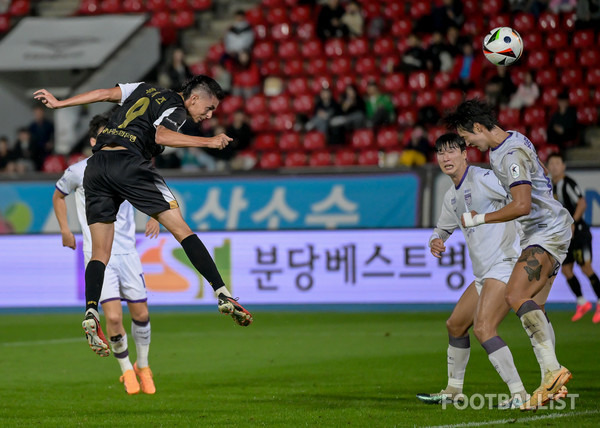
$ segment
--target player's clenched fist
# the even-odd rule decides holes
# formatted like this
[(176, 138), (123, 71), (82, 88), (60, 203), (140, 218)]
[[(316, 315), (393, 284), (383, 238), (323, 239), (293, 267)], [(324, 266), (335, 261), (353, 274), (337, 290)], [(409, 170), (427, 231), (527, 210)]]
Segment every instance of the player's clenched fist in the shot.
[(208, 147), (213, 148), (222, 149), (226, 147), (233, 139), (224, 134), (220, 134), (218, 135), (213, 137), (209, 139), (209, 143)]
[(443, 253), (446, 249), (443, 239), (437, 238), (430, 241), (430, 248), (432, 255), (438, 258), (441, 258), (441, 253)]

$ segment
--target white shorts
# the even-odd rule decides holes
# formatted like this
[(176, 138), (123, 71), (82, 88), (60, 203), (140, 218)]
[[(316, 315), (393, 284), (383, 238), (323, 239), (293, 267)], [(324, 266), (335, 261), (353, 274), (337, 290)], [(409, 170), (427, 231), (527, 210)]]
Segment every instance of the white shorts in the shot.
[(484, 274), (482, 278), (475, 278), (475, 284), (478, 295), (480, 295), (485, 281), (487, 279), (495, 279), (504, 283), (507, 284), (510, 277), (514, 268), (517, 258), (509, 258), (498, 263), (494, 265)]
[[(142, 267), (139, 256), (136, 252), (126, 254), (112, 255), (105, 271), (104, 280), (100, 299), (100, 303), (119, 299), (123, 301), (135, 303), (148, 301)], [(91, 253), (85, 253), (85, 257), (86, 267), (91, 257)]]
[(572, 236), (570, 225), (557, 233), (544, 233), (546, 234), (539, 233), (533, 236), (525, 238), (521, 241), (521, 247), (523, 250), (532, 246), (538, 246), (546, 250), (557, 262), (556, 269), (558, 272), (558, 267), (563, 263), (567, 255)]

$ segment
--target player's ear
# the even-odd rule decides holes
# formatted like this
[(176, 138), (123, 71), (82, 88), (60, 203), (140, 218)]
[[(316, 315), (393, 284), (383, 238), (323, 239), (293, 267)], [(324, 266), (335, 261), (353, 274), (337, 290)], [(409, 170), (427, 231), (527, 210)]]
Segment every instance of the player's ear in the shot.
[(91, 147), (94, 147), (96, 144), (96, 138), (92, 137), (90, 139), (90, 143)]

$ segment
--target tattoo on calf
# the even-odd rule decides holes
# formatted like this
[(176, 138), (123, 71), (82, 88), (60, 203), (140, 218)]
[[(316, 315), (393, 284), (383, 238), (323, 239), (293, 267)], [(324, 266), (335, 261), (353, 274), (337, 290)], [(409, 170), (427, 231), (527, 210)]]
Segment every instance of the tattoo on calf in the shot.
[(530, 282), (534, 280), (540, 280), (541, 274), (542, 266), (536, 257), (537, 254), (545, 254), (545, 249), (538, 247), (529, 247), (522, 253), (517, 262), (525, 262), (524, 270), (528, 275), (528, 279)]

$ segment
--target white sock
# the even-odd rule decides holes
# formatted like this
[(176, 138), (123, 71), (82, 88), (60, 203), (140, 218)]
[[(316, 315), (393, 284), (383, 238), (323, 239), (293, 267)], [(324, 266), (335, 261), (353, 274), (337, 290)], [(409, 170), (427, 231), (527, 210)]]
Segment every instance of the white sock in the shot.
[[(554, 371), (559, 369), (560, 365), (557, 360), (551, 338), (550, 330), (548, 326), (548, 322), (544, 313), (533, 301), (529, 301), (524, 304), (525, 305), (529, 302), (533, 303), (537, 309), (531, 308), (524, 313), (520, 314), (521, 321), (524, 328), (531, 340), (533, 347), (538, 350), (540, 358), (542, 362), (540, 366), (545, 371)], [(536, 353), (536, 358), (538, 357), (538, 353)]]
[(587, 303), (587, 301), (584, 296), (581, 296), (577, 297), (577, 305), (580, 306), (581, 306)]
[(127, 336), (126, 334), (122, 336), (118, 335), (110, 338), (110, 346), (112, 351), (120, 366), (122, 373), (124, 373), (128, 370), (133, 370), (133, 367), (130, 361), (129, 356), (127, 341)]
[(231, 293), (229, 291), (226, 287), (227, 286), (223, 286), (215, 290), (215, 295), (218, 297), (221, 293), (228, 297), (232, 297)]
[(502, 379), (507, 385), (512, 396), (525, 390), (524, 386), (521, 380), (517, 370), (510, 350), (503, 340), (499, 336), (495, 336), (482, 344), (482, 345), (488, 354), (488, 358)]
[(148, 358), (150, 342), (151, 342), (151, 326), (149, 320), (144, 323), (132, 320), (131, 329), (136, 346), (137, 356), (137, 368), (143, 368), (149, 366)]
[(447, 352), (448, 380), (448, 386), (456, 389), (459, 394), (462, 391), (466, 369), (470, 354), (470, 349), (469, 336), (468, 336), (457, 338), (450, 336), (449, 339), (450, 344), (449, 344)]

